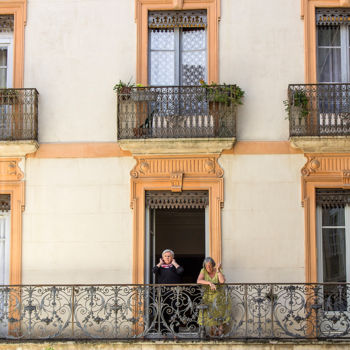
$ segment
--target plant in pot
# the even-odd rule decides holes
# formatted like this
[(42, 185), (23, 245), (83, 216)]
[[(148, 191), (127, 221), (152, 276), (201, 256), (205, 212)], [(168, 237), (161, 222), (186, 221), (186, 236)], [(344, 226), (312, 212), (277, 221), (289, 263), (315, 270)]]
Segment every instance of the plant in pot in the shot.
[(287, 118), (289, 118), (290, 122), (298, 129), (300, 133), (303, 133), (303, 129), (305, 128), (307, 123), (307, 119), (310, 113), (310, 102), (309, 97), (305, 91), (301, 89), (297, 89), (292, 92), (288, 100), (283, 101), (284, 105), (285, 105), (285, 109), (288, 114)]
[(123, 83), (120, 79), (118, 83), (114, 85), (113, 90), (117, 93), (121, 100), (126, 100), (130, 99), (131, 92), (135, 85), (134, 83), (131, 83), (131, 78), (127, 83)]
[(200, 85), (204, 88), (205, 96), (205, 100), (209, 102), (209, 105), (215, 105), (216, 108), (221, 104), (227, 106), (235, 106), (243, 104), (242, 100), (245, 92), (237, 85), (229, 85), (225, 84), (219, 85), (213, 82), (210, 84), (205, 83), (203, 80), (200, 80)]

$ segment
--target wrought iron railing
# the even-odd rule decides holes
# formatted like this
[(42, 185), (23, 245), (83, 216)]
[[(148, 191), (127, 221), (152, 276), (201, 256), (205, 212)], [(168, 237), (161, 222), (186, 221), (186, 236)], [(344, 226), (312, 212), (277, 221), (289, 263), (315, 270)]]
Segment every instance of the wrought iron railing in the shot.
[(317, 339), (324, 340), (337, 338), (342, 339), (350, 338), (350, 285), (346, 284), (226, 284), (217, 287), (217, 292), (210, 292), (208, 286), (190, 285), (92, 285), (0, 286), (0, 339), (89, 339), (93, 338), (108, 339), (154, 339), (177, 338), (205, 340), (203, 339)]
[(0, 141), (31, 140), (38, 140), (38, 93), (36, 89), (0, 89)]
[(118, 92), (118, 139), (162, 138), (231, 138), (236, 136), (236, 109), (234, 103), (218, 101), (221, 97), (212, 92), (216, 89), (224, 94), (231, 85), (210, 87), (210, 95), (204, 86), (184, 86), (144, 87), (124, 88), (122, 92)]
[(286, 101), (290, 124), (290, 136), (341, 136), (350, 135), (350, 84), (330, 83), (323, 83), (319, 84), (309, 84), (289, 85), (288, 90), (288, 100)]

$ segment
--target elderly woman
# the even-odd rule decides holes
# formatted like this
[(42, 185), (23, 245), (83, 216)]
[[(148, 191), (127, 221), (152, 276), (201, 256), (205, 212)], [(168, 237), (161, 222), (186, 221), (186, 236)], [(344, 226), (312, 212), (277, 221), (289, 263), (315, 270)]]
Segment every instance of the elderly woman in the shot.
[(225, 283), (225, 278), (221, 268), (221, 264), (216, 265), (215, 261), (210, 257), (206, 257), (203, 262), (203, 266), (197, 279), (197, 283), (208, 286), (204, 291), (202, 302), (209, 307), (199, 314), (198, 321), (199, 325), (210, 327), (210, 334), (213, 336), (221, 336), (223, 333), (224, 324), (229, 323), (229, 318), (230, 304), (225, 295), (225, 290), (219, 285)]
[(162, 284), (176, 284), (181, 283), (182, 277), (184, 270), (174, 259), (174, 252), (169, 249), (165, 249), (162, 253), (162, 257), (157, 265), (153, 267), (153, 272), (156, 276), (157, 283)]
[[(158, 327), (163, 335), (172, 334), (174, 337), (179, 331), (179, 327), (181, 322), (176, 315), (179, 307), (176, 302), (177, 300), (174, 288), (167, 286), (161, 287), (162, 302), (162, 306), (160, 310), (161, 314), (160, 323), (155, 327)], [(156, 280), (158, 284), (176, 284), (181, 283), (182, 276), (184, 269), (174, 260), (174, 252), (169, 249), (165, 249), (162, 253), (162, 257), (157, 265), (152, 268), (157, 278)]]

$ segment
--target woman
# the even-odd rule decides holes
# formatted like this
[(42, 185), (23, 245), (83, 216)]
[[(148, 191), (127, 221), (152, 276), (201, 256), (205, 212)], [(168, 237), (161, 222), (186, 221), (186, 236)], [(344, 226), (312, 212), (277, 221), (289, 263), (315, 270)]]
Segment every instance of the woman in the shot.
[[(163, 286), (161, 289), (161, 293), (162, 305), (160, 310), (158, 310), (161, 314), (160, 329), (163, 335), (170, 331), (175, 336), (179, 331), (180, 320), (176, 315), (179, 307), (177, 303), (176, 293), (173, 287), (167, 286)], [(153, 272), (156, 277), (156, 283), (161, 284), (177, 284), (181, 283), (182, 277), (184, 270), (174, 259), (174, 252), (169, 249), (165, 249), (162, 253), (162, 257), (157, 265), (153, 267)]]
[(198, 318), (198, 322), (200, 325), (210, 327), (210, 332), (211, 336), (221, 336), (223, 333), (223, 325), (229, 323), (229, 304), (225, 296), (225, 290), (219, 285), (225, 283), (225, 278), (222, 272), (220, 263), (216, 268), (216, 262), (210, 257), (208, 257), (203, 260), (203, 265), (196, 283), (209, 286), (204, 291), (202, 303), (208, 306), (208, 308), (201, 311)]
[(156, 276), (156, 282), (159, 284), (176, 284), (181, 283), (182, 277), (184, 270), (174, 259), (174, 252), (169, 249), (165, 249), (162, 253), (162, 257), (157, 265), (153, 267), (153, 272)]

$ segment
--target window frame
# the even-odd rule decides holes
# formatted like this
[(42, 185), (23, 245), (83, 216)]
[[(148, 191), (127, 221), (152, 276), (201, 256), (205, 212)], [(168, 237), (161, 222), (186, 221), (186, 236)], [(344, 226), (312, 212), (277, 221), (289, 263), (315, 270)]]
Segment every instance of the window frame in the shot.
[(143, 85), (148, 85), (148, 11), (159, 11), (163, 10), (167, 11), (178, 10), (207, 10), (207, 77), (209, 82), (219, 82), (219, 68), (218, 45), (218, 23), (220, 19), (220, 0), (204, 0), (200, 1), (192, 0), (184, 0), (180, 2), (175, 2), (172, 0), (135, 0), (135, 19), (137, 26), (137, 51), (136, 74), (136, 82)]

